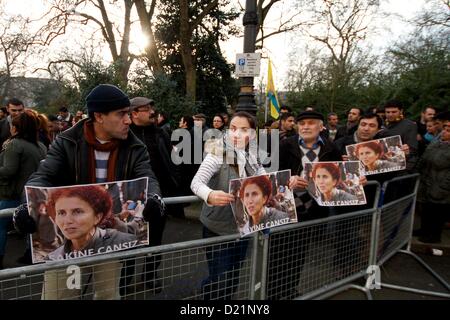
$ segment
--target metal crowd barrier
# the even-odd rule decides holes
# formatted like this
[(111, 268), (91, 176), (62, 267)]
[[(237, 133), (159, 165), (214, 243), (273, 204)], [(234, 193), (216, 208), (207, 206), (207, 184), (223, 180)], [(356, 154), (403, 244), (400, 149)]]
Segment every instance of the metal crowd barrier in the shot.
[[(376, 194), (371, 208), (336, 216), (273, 228), (265, 232), (259, 232), (241, 239), (238, 234), (137, 249), (84, 258), (80, 260), (61, 261), (4, 270), (0, 270), (0, 299), (190, 299), (323, 299), (349, 289), (360, 289), (371, 300), (370, 287), (351, 284), (356, 280), (365, 276), (369, 267), (375, 265), (380, 266), (397, 253), (407, 253), (422, 261), (409, 251), (417, 186), (417, 175), (397, 178), (384, 185), (381, 198), (379, 184), (375, 182), (368, 183), (376, 187)], [(399, 199), (381, 205), (377, 199), (387, 199), (388, 186), (411, 178), (414, 186), (412, 191), (403, 188)], [(238, 262), (226, 272), (221, 272), (219, 266), (210, 266), (207, 260), (225, 253), (236, 256)], [(164, 199), (167, 204), (200, 201), (196, 196)], [(404, 288), (390, 284), (380, 283), (384, 287), (398, 289)], [(448, 284), (427, 266), (430, 271), (448, 288)], [(221, 273), (217, 277), (206, 279), (211, 272)], [(417, 293), (426, 293), (418, 289), (405, 289)], [(434, 293), (435, 296), (448, 297), (442, 293)], [(408, 245), (406, 252), (401, 249)]]
[[(414, 220), (414, 215), (417, 192), (419, 184), (419, 174), (412, 174), (395, 178), (384, 183), (382, 189), (382, 199), (384, 200), (377, 216), (377, 232), (374, 247), (377, 252), (376, 257), (371, 264), (381, 266), (398, 253), (409, 255), (416, 260), (435, 278), (450, 292), (450, 286), (445, 280), (418, 256), (411, 251), (411, 244)], [(450, 293), (422, 290), (409, 287), (380, 282), (379, 281), (378, 286), (386, 288), (433, 296), (439, 297), (450, 298)]]
[[(238, 241), (242, 241), (237, 234), (206, 239), (202, 239), (153, 247), (149, 247), (84, 258), (80, 260), (67, 260), (10, 269), (0, 271), (0, 300), (9, 299), (121, 299), (188, 299), (193, 300), (206, 298), (200, 287), (201, 281), (208, 276), (207, 260), (205, 256), (206, 249), (214, 254), (233, 246)], [(232, 270), (212, 282), (209, 291), (209, 296), (218, 299), (228, 298), (232, 295), (234, 299), (248, 300), (253, 298), (252, 284), (255, 266), (252, 254), (247, 254), (238, 272)], [(150, 286), (144, 277), (152, 274), (146, 269), (158, 259), (162, 259), (153, 282), (160, 282), (160, 287)], [(79, 267), (81, 279), (79, 286), (69, 277), (76, 273), (67, 273), (68, 269), (72, 271)], [(252, 252), (257, 237), (247, 238), (249, 248), (248, 253)], [(73, 288), (68, 289), (71, 283)]]

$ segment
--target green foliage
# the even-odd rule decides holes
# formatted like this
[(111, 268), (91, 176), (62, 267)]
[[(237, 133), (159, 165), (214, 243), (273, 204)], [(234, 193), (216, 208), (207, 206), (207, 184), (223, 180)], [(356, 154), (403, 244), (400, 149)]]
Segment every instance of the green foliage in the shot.
[(81, 66), (78, 78), (76, 79), (79, 90), (80, 98), (74, 106), (77, 109), (83, 110), (85, 104), (85, 100), (87, 96), (93, 88), (100, 84), (112, 84), (117, 86), (125, 91), (126, 87), (122, 82), (117, 74), (117, 68), (113, 65), (106, 66), (99, 62), (95, 62), (87, 61)]
[(198, 110), (199, 106), (188, 101), (178, 90), (177, 83), (166, 76), (160, 75), (155, 77), (147, 75), (144, 70), (139, 70), (137, 75), (130, 84), (131, 85), (128, 91), (130, 97), (142, 96), (154, 99), (157, 110), (163, 111), (169, 114), (171, 126), (173, 128), (177, 127), (178, 120), (184, 115), (189, 114), (195, 114)]
[[(197, 80), (196, 85), (196, 111), (204, 113), (210, 117), (219, 112), (225, 112), (227, 105), (236, 102), (239, 90), (237, 80), (231, 77), (232, 65), (228, 64), (223, 56), (219, 46), (219, 40), (225, 40), (230, 36), (237, 33), (234, 22), (238, 15), (237, 11), (223, 9), (230, 1), (221, 1), (219, 8), (209, 13), (194, 31), (191, 41), (196, 69)], [(159, 3), (159, 14), (157, 18), (155, 36), (161, 51), (164, 67), (170, 79), (176, 84), (177, 92), (185, 95), (185, 74), (181, 55), (179, 51), (180, 43), (178, 30), (180, 25), (179, 16), (179, 3), (172, 1), (164, 0)], [(195, 0), (189, 8), (191, 17), (195, 17), (199, 14)]]
[(450, 100), (450, 41), (445, 37), (436, 37), (436, 35), (425, 36), (415, 36), (398, 45), (389, 51), (389, 53), (393, 66), (393, 72), (397, 75), (395, 85), (395, 90), (392, 96), (400, 100), (408, 107), (411, 115), (418, 116), (422, 108), (428, 105), (433, 105), (441, 109), (447, 108)]
[[(54, 115), (58, 113), (60, 107), (67, 106), (70, 111), (74, 114), (77, 105), (80, 100), (80, 95), (78, 90), (74, 87), (67, 84), (61, 83), (56, 84), (47, 84), (35, 90), (34, 91), (36, 105), (34, 109), (39, 112), (48, 115)], [(80, 110), (84, 110), (81, 107)]]
[(333, 68), (323, 59), (317, 59), (312, 51), (311, 63), (296, 70), (291, 70), (291, 77), (289, 83), (290, 90), (287, 94), (288, 103), (297, 112), (310, 105), (315, 106), (318, 111), (325, 113), (330, 112), (332, 103), (335, 111), (342, 116), (350, 106), (362, 107), (363, 109), (384, 104), (389, 99), (398, 99), (404, 103), (407, 115), (413, 118), (418, 117), (421, 110), (428, 105), (433, 105), (441, 109), (447, 108), (450, 100), (450, 40), (438, 34), (423, 35), (415, 33), (402, 42), (395, 45), (388, 50), (383, 59), (362, 55), (349, 62), (346, 73), (341, 75), (333, 87)]

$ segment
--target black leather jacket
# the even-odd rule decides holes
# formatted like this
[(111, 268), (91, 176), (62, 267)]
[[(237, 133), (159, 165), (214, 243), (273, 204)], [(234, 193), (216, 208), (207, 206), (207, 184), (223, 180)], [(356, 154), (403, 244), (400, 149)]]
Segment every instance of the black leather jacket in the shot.
[[(92, 183), (89, 178), (88, 161), (88, 145), (84, 137), (83, 130), (84, 122), (90, 119), (86, 119), (79, 122), (73, 127), (59, 134), (52, 144), (47, 154), (46, 160), (42, 161), (37, 171), (28, 180), (27, 185), (33, 186), (48, 187), (65, 186)], [(145, 146), (130, 130), (126, 140), (120, 142), (115, 176), (117, 181), (134, 179), (142, 177), (149, 177), (148, 195), (153, 194), (161, 195), (160, 188), (150, 164), (148, 153)]]

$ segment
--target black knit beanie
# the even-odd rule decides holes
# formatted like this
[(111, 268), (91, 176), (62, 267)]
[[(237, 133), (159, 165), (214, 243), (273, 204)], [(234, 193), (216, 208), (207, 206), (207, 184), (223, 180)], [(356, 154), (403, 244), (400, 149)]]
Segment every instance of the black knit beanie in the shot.
[(130, 101), (128, 97), (122, 90), (117, 87), (113, 85), (107, 84), (100, 84), (93, 89), (86, 98), (86, 104), (88, 113), (95, 112), (107, 112), (116, 110), (131, 106), (130, 105)]

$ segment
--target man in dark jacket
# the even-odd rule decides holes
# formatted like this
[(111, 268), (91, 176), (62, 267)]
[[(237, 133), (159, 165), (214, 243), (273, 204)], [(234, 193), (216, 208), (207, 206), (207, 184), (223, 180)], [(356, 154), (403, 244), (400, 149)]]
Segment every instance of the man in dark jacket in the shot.
[(0, 149), (3, 144), (3, 142), (7, 140), (11, 135), (10, 131), (11, 127), (11, 122), (13, 118), (19, 115), (24, 112), (25, 109), (22, 101), (16, 98), (12, 98), (7, 101), (7, 110), (9, 114), (9, 115), (4, 118), (0, 121)]
[(363, 115), (364, 111), (360, 108), (353, 107), (348, 111), (347, 116), (347, 122), (345, 126), (339, 127), (336, 134), (335, 139), (336, 140), (345, 136), (353, 134), (355, 132), (358, 122), (362, 115)]
[[(329, 140), (321, 138), (320, 134), (323, 129), (323, 115), (314, 111), (305, 111), (297, 117), (298, 134), (282, 141), (280, 147), (280, 170), (291, 170), (291, 178), (289, 186), (294, 191), (298, 218), (299, 222), (327, 217), (330, 213), (329, 207), (319, 207), (306, 191), (308, 183), (303, 176), (303, 170), (305, 163), (324, 161), (342, 161), (341, 155), (334, 145)], [(292, 299), (298, 295), (297, 288), (308, 248), (306, 244), (314, 236), (324, 232), (314, 227), (310, 234), (296, 230), (290, 236), (279, 239), (275, 237), (269, 252), (271, 263), (269, 270), (267, 295), (268, 299)]]
[[(106, 84), (101, 84), (94, 88), (87, 97), (86, 101), (89, 118), (78, 122), (76, 125), (57, 136), (50, 149), (45, 160), (41, 163), (37, 171), (30, 178), (27, 185), (31, 186), (46, 187), (64, 186), (136, 179), (142, 177), (148, 177), (149, 182), (147, 195), (148, 199), (143, 213), (146, 221), (151, 221), (153, 215), (164, 215), (164, 204), (161, 198), (160, 188), (151, 167), (147, 150), (145, 146), (129, 129), (131, 122), (129, 115), (130, 102), (128, 96), (115, 86)], [(25, 215), (16, 220), (16, 227), (24, 233), (33, 233), (33, 223)]]
[[(136, 97), (131, 100), (131, 117), (132, 123), (130, 126), (131, 131), (146, 145), (149, 155), (151, 164), (161, 188), (163, 197), (176, 196), (179, 188), (178, 181), (180, 180), (177, 174), (177, 169), (171, 159), (171, 143), (170, 138), (166, 132), (161, 128), (157, 126), (157, 115), (156, 111), (152, 105), (153, 100), (143, 97)], [(154, 256), (146, 258), (146, 286), (152, 288), (161, 288), (160, 280), (157, 280), (156, 270), (160, 262), (160, 256), (155, 260)], [(149, 245), (154, 246), (161, 245), (163, 231), (165, 224), (165, 216), (159, 217), (149, 223), (154, 226), (155, 232), (150, 232), (150, 238)], [(184, 217), (183, 205), (169, 205), (166, 210), (167, 214), (179, 217)]]
[(417, 155), (418, 153), (418, 142), (417, 137), (418, 131), (416, 123), (408, 119), (404, 118), (403, 109), (403, 105), (400, 101), (394, 100), (389, 100), (384, 106), (386, 117), (386, 124), (387, 134), (390, 136), (401, 135), (402, 144), (405, 144), (409, 146), (409, 154), (406, 159), (406, 170), (410, 172), (415, 168), (416, 163), (418, 159)]
[(343, 137), (335, 141), (334, 142), (341, 155), (345, 156), (347, 155), (346, 146), (363, 142), (369, 141), (374, 139), (378, 139), (387, 137), (387, 133), (385, 130), (381, 130), (382, 123), (382, 119), (377, 115), (373, 113), (368, 113), (363, 115), (360, 119), (358, 124), (357, 129), (353, 134)]

